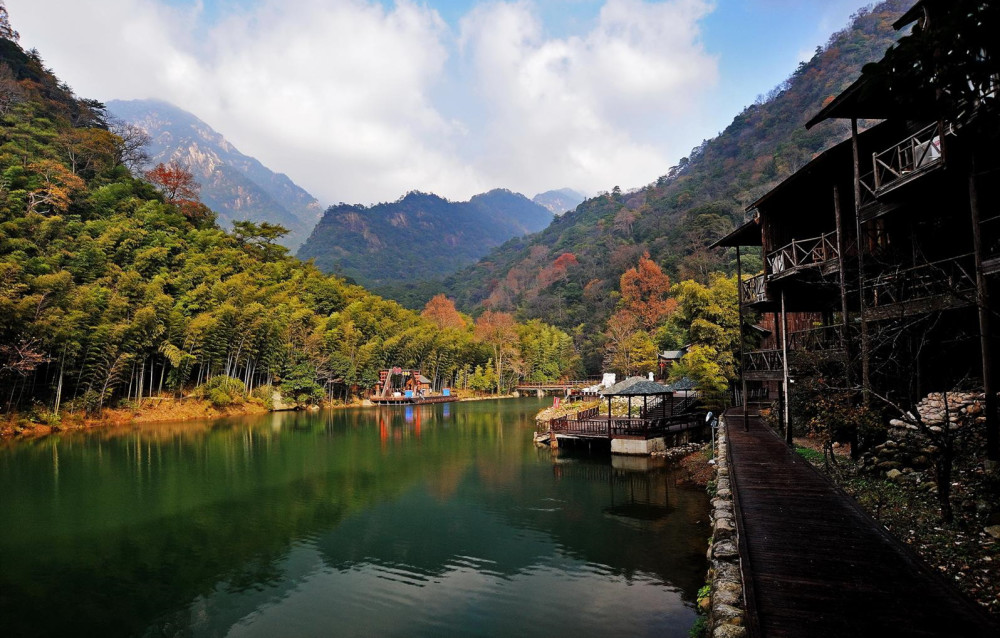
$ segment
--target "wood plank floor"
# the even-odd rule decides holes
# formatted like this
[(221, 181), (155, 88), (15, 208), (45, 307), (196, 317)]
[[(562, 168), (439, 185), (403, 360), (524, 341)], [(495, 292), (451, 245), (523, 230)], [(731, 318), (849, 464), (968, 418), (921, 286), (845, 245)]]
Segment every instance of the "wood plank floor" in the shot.
[(765, 638), (794, 637), (822, 638), (913, 637), (1000, 638), (1000, 624), (893, 538), (848, 497), (752, 416), (748, 433), (744, 431), (741, 409), (727, 413), (731, 468), (744, 568), (749, 567), (750, 634)]

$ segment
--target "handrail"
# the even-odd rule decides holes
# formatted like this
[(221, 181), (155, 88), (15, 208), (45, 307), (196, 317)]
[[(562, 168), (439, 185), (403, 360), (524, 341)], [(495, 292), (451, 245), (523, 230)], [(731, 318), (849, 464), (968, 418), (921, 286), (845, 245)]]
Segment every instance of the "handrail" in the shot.
[(800, 240), (795, 240), (767, 255), (768, 262), (771, 267), (771, 275), (778, 275), (797, 268), (819, 265), (840, 257), (836, 239), (836, 231), (832, 231), (816, 237)]
[(976, 287), (974, 272), (971, 262), (973, 254), (967, 254), (904, 269), (881, 273), (874, 277), (867, 278), (864, 284), (865, 306), (871, 308), (924, 299), (950, 294), (954, 295), (975, 294)]
[(764, 372), (783, 371), (783, 364), (782, 351), (777, 349), (770, 350), (760, 350), (747, 352), (744, 356), (744, 371), (751, 372)]
[(761, 274), (756, 276), (746, 279), (741, 282), (743, 304), (749, 304), (763, 302), (768, 300), (766, 283), (766, 275)]
[(817, 351), (837, 349), (843, 346), (844, 324), (837, 324), (816, 327), (799, 331), (789, 332), (788, 347), (795, 350), (802, 350)]
[(886, 150), (872, 153), (872, 184), (864, 184), (869, 191), (876, 195), (918, 171), (936, 165), (944, 159), (941, 141), (943, 134), (940, 123), (933, 123)]

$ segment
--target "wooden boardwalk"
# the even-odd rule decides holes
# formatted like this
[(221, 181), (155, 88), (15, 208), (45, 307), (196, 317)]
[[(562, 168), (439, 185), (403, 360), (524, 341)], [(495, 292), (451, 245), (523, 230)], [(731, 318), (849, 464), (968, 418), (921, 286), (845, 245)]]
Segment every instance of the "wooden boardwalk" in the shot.
[(1000, 624), (892, 537), (849, 498), (754, 417), (750, 417), (750, 432), (744, 432), (741, 408), (727, 412), (731, 475), (748, 603), (748, 626), (751, 636), (771, 638), (796, 636), (806, 638), (919, 637), (994, 638), (1000, 636)]

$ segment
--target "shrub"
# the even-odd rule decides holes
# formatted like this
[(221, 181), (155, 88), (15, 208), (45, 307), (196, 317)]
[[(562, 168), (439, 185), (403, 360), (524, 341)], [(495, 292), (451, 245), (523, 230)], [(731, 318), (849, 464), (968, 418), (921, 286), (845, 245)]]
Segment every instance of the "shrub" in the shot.
[(244, 383), (236, 378), (220, 375), (210, 379), (205, 383), (195, 388), (193, 393), (195, 397), (208, 399), (216, 408), (222, 408), (242, 402), (246, 397), (246, 388)]

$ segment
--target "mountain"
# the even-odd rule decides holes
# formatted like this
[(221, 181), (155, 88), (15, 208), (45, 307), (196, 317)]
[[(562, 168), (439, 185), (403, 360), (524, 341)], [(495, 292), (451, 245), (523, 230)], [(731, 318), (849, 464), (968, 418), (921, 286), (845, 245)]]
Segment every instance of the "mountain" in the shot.
[(107, 103), (108, 112), (114, 117), (141, 127), (152, 137), (148, 150), (152, 165), (175, 160), (193, 172), (201, 186), (200, 199), (218, 214), (220, 222), (229, 223), (235, 220), (266, 221), (284, 226), (291, 231), (281, 242), (292, 251), (303, 242), (320, 217), (322, 209), (317, 199), (298, 186), (285, 175), (271, 171), (257, 160), (243, 154), (207, 124), (190, 113), (163, 101), (151, 100), (114, 101)]
[(585, 195), (577, 191), (567, 188), (552, 190), (533, 196), (532, 201), (544, 207), (554, 214), (560, 215), (567, 211), (573, 210), (586, 199)]
[(497, 189), (473, 197), (467, 202), (451, 202), (436, 195), (412, 191), (395, 202), (370, 206), (340, 204), (329, 208), (298, 253), (298, 258), (315, 260), (316, 265), (324, 271), (350, 277), (366, 286), (384, 286), (379, 291), (393, 297), (414, 282), (446, 276), (472, 263), (506, 240), (544, 229), (554, 219), (551, 212), (521, 195), (507, 190)]
[[(804, 122), (853, 82), (865, 64), (879, 59), (900, 35), (893, 30), (892, 22), (914, 4), (913, 0), (889, 0), (854, 15), (849, 27), (833, 35), (808, 62), (802, 62), (786, 81), (740, 113), (720, 135), (701, 144), (654, 183), (632, 191), (615, 190), (587, 200), (537, 234), (513, 239), (484, 257), (479, 263), (445, 279), (443, 289), (466, 312), (487, 309), (513, 311), (521, 318), (538, 318), (566, 329), (577, 329), (586, 367), (591, 371), (599, 370), (605, 320), (615, 308), (620, 277), (647, 251), (674, 281), (691, 278), (704, 282), (712, 271), (734, 272), (734, 256), (706, 246), (744, 220), (744, 208), (822, 151), (849, 136), (849, 125), (831, 120), (806, 131)], [(756, 266), (752, 254), (743, 261), (750, 271)]]

